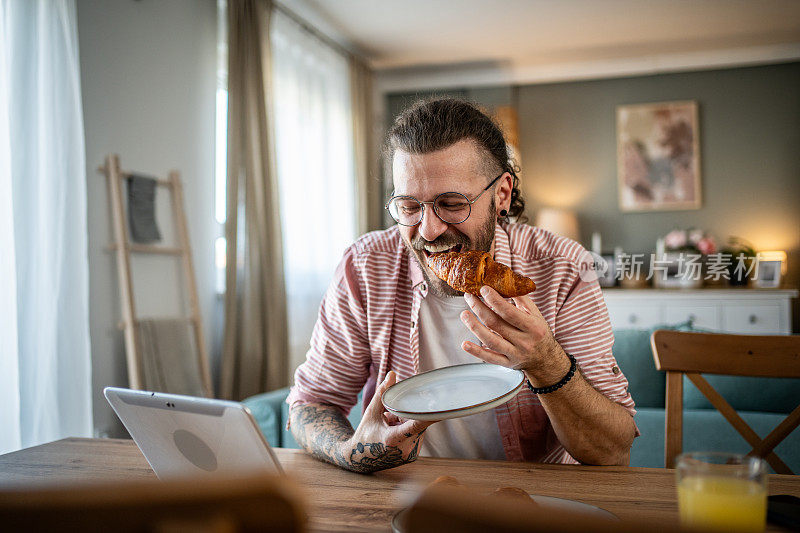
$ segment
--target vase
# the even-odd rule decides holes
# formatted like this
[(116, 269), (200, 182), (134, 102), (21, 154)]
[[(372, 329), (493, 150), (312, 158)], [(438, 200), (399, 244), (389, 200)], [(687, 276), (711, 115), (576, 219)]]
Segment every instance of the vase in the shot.
[(688, 254), (684, 252), (667, 252), (658, 259), (659, 265), (664, 270), (653, 271), (653, 283), (656, 288), (695, 289), (703, 287), (704, 269), (704, 259), (701, 255), (699, 269), (686, 268), (686, 261), (685, 256), (682, 261), (681, 256), (694, 255), (700, 254)]

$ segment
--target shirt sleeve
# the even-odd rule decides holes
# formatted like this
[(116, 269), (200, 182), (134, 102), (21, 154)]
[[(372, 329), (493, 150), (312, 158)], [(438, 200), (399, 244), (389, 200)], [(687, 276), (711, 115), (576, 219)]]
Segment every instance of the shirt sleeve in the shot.
[(575, 271), (569, 284), (567, 296), (556, 315), (554, 333), (555, 339), (565, 351), (574, 357), (585, 379), (598, 391), (613, 401), (623, 406), (632, 416), (636, 413), (634, 402), (628, 391), (628, 382), (618, 365), (612, 353), (614, 338), (606, 306), (598, 281), (583, 281)]
[(370, 355), (367, 331), (367, 319), (362, 297), (365, 290), (356, 255), (352, 247), (346, 251), (322, 302), (306, 360), (295, 372), (295, 382), (286, 401), (290, 406), (296, 403), (320, 403), (336, 406), (347, 416), (356, 403), (358, 394), (369, 377)]

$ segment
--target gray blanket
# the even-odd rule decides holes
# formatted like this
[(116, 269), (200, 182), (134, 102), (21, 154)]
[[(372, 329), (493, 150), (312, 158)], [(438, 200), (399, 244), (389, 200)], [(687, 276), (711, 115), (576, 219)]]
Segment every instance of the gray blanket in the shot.
[(187, 319), (144, 319), (138, 321), (138, 329), (143, 366), (143, 385), (145, 390), (197, 396), (205, 396), (203, 388), (197, 349), (194, 337), (193, 324)]
[(155, 216), (155, 200), (156, 180), (147, 176), (131, 175), (128, 179), (128, 214), (132, 240), (139, 243), (149, 243), (161, 240), (161, 235), (157, 226)]

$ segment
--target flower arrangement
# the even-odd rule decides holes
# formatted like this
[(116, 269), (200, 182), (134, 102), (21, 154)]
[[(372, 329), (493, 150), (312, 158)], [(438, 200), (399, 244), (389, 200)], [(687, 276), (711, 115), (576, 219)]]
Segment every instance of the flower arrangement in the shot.
[(711, 235), (700, 229), (695, 228), (691, 228), (686, 230), (678, 229), (673, 230), (664, 237), (664, 245), (667, 251), (672, 252), (698, 253), (704, 255), (714, 254), (717, 250), (717, 246), (715, 240)]

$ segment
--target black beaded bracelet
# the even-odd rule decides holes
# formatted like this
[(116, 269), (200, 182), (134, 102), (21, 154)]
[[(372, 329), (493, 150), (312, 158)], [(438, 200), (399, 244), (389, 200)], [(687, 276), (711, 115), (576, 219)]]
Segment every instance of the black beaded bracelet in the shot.
[(544, 394), (551, 393), (559, 389), (568, 383), (574, 375), (577, 369), (577, 363), (575, 358), (571, 355), (567, 353), (568, 358), (570, 359), (571, 365), (569, 370), (563, 378), (558, 382), (552, 385), (544, 387), (533, 387), (529, 380), (525, 380), (530, 390), (535, 394)]

